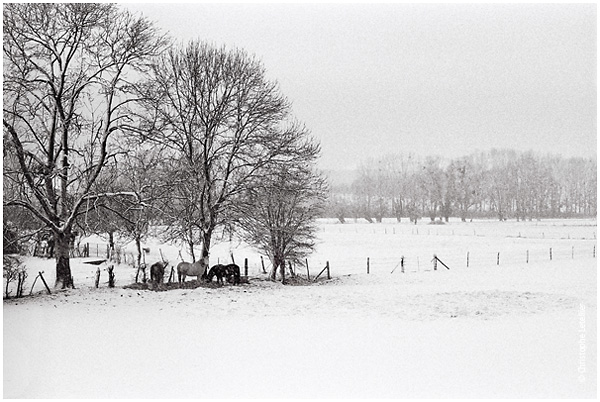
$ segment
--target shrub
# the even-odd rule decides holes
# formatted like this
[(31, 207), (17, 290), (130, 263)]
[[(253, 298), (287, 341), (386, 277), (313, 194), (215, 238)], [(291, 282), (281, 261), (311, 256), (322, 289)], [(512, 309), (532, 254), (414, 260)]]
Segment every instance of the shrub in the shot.
[(3, 257), (3, 277), (5, 281), (5, 287), (4, 298), (9, 298), (11, 292), (9, 289), (10, 283), (16, 280), (17, 282), (17, 286), (16, 297), (21, 297), (23, 293), (23, 288), (27, 273), (24, 267), (20, 258), (15, 256), (8, 255), (4, 254)]

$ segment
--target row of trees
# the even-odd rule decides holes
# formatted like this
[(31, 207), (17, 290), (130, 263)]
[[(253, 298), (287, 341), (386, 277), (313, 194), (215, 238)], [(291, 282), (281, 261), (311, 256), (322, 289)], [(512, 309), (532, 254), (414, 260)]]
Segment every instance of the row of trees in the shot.
[(360, 218), (380, 222), (383, 217), (408, 218), (415, 222), (419, 217), (427, 216), (433, 221), (438, 217), (447, 221), (450, 216), (460, 217), (464, 221), (473, 217), (496, 217), (501, 220), (512, 218), (519, 220), (555, 217), (596, 216), (597, 192), (597, 167), (595, 159), (573, 158), (567, 159), (557, 156), (540, 156), (530, 152), (519, 152), (512, 150), (494, 150), (487, 152), (477, 152), (464, 157), (448, 160), (431, 156), (420, 158), (413, 155), (388, 155), (380, 159), (369, 159), (360, 166), (351, 184), (332, 186), (327, 216), (336, 217), (343, 222), (345, 218)]
[(314, 219), (320, 212), (326, 196), (326, 183), (313, 167), (321, 151), (306, 128), (292, 118), (290, 105), (273, 81), (268, 80), (262, 63), (242, 50), (219, 48), (195, 40), (181, 46), (160, 33), (152, 23), (109, 4), (8, 4), (4, 6), (4, 84), (3, 88), (4, 164), (4, 223), (31, 233), (49, 229), (56, 240), (57, 286), (70, 286), (69, 242), (77, 230), (105, 233), (126, 235), (136, 242), (141, 257), (141, 243), (151, 226), (160, 225), (165, 240), (184, 241), (195, 261), (195, 248), (201, 246), (201, 257), (208, 260), (211, 243), (217, 231), (235, 232), (272, 258), (272, 278), (279, 267), (283, 271), (286, 259), (299, 259), (313, 249)]

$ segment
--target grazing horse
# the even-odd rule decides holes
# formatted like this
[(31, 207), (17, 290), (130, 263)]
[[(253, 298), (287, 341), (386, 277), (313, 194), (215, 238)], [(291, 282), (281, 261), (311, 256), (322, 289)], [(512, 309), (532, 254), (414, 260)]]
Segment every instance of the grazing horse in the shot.
[(168, 265), (168, 262), (156, 262), (150, 267), (150, 271), (151, 281), (157, 283), (163, 283), (163, 281), (165, 269)]
[(228, 282), (232, 282), (232, 280), (234, 285), (241, 283), (240, 282), (240, 267), (235, 264), (230, 264), (225, 266), (226, 274)]
[(223, 276), (227, 276), (227, 271), (225, 266), (221, 264), (217, 264), (210, 268), (210, 269), (208, 273), (207, 280), (208, 282), (212, 282), (212, 280), (216, 275), (217, 279), (217, 283), (223, 285)]
[(196, 276), (198, 281), (206, 277), (206, 270), (208, 266), (208, 257), (205, 257), (193, 263), (182, 262), (177, 265), (178, 282), (185, 282), (186, 276)]

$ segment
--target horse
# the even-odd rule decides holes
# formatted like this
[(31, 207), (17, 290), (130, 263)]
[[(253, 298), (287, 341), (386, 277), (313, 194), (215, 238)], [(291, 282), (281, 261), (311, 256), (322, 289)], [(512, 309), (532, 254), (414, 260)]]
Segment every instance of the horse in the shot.
[(168, 265), (168, 262), (156, 262), (150, 267), (150, 271), (151, 281), (157, 283), (163, 283), (163, 281), (165, 269)]
[(206, 278), (206, 270), (208, 266), (208, 257), (205, 257), (193, 263), (182, 262), (177, 265), (178, 282), (185, 282), (186, 276), (196, 276), (198, 280)]
[(234, 285), (241, 283), (240, 282), (240, 267), (235, 264), (229, 264), (224, 267), (227, 273), (227, 279), (231, 284), (232, 280)]
[(217, 283), (223, 285), (223, 276), (227, 276), (228, 271), (227, 270), (225, 266), (221, 264), (217, 264), (210, 268), (210, 269), (207, 276), (207, 281), (212, 283), (212, 280), (216, 275), (217, 279)]

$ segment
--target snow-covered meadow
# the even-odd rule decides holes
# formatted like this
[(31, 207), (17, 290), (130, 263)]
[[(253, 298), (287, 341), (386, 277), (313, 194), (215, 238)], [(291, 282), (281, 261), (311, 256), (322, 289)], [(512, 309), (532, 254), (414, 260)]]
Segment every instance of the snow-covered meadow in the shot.
[[(319, 246), (308, 262), (312, 278), (329, 262), (333, 279), (308, 286), (286, 286), (264, 280), (258, 253), (238, 242), (223, 242), (213, 247), (210, 264), (229, 260), (232, 253), (240, 267), (248, 257), (250, 283), (235, 287), (180, 289), (163, 292), (122, 289), (134, 278), (135, 270), (126, 264), (115, 267), (117, 289), (107, 289), (105, 271), (99, 290), (93, 287), (96, 266), (82, 263), (95, 258), (71, 260), (76, 289), (46, 295), (39, 279), (33, 297), (4, 301), (3, 397), (8, 398), (197, 398), (312, 397), (330, 398), (423, 397), (596, 397), (596, 221), (588, 220), (517, 222), (478, 221), (463, 223), (455, 219), (445, 225), (410, 224), (387, 221), (382, 224), (353, 223), (341, 224), (325, 220), (320, 223)], [(146, 242), (148, 263), (160, 260), (160, 253), (174, 264), (185, 250), (153, 239)], [(24, 293), (28, 294), (34, 277), (41, 269), (50, 285), (54, 282), (54, 260), (29, 257), (26, 261), (29, 274)], [(432, 271), (433, 253), (452, 269)], [(398, 265), (404, 255), (404, 274)], [(306, 275), (304, 267), (295, 267), (298, 273)], [(367, 257), (371, 274), (365, 273)]]

